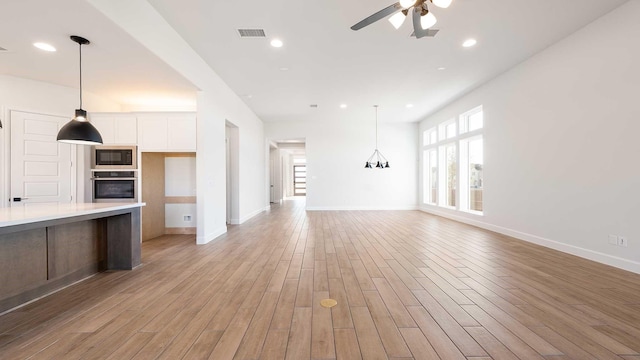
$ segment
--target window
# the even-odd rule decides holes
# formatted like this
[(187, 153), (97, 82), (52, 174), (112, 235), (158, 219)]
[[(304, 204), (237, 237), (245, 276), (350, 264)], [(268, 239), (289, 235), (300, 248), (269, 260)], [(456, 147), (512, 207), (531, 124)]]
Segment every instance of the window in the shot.
[(444, 147), (444, 154), (445, 158), (444, 162), (445, 166), (445, 190), (446, 192), (444, 198), (445, 201), (444, 206), (455, 207), (456, 205), (456, 199), (457, 177), (457, 167), (456, 144), (451, 144)]
[(424, 152), (423, 161), (424, 159), (423, 170), (424, 180), (423, 195), (423, 202), (426, 204), (437, 204), (438, 180), (438, 159), (436, 150), (430, 150)]
[(469, 138), (460, 141), (460, 162), (465, 166), (461, 166), (460, 185), (461, 210), (470, 212), (481, 213), (483, 209), (482, 197), (483, 193), (483, 167), (484, 163), (483, 154), (483, 140), (481, 136)]
[(439, 124), (435, 127), (423, 132), (423, 204), (440, 206), (481, 215), (483, 214), (483, 192), (484, 180), (483, 176), (484, 164), (484, 150), (483, 131), (484, 123), (483, 110), (481, 106), (459, 115), (458, 121), (449, 120)]
[(483, 157), (483, 138), (473, 140), (469, 141), (468, 148), (468, 158), (469, 172), (468, 176), (469, 196), (469, 210), (482, 212), (483, 209), (482, 204), (483, 178), (483, 166), (484, 162)]
[(483, 114), (482, 107), (479, 107), (460, 115), (460, 132), (461, 134), (478, 130), (483, 128)]
[(432, 128), (423, 132), (423, 146), (427, 146), (431, 144), (435, 144), (437, 141), (437, 133), (435, 129), (436, 128)]

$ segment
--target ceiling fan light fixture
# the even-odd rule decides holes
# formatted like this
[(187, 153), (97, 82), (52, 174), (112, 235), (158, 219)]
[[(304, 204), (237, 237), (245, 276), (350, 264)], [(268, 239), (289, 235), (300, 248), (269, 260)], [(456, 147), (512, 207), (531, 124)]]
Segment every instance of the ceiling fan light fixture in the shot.
[(451, 5), (452, 1), (453, 0), (431, 0), (431, 1), (434, 5), (439, 7), (442, 8), (447, 8)]
[(437, 19), (436, 18), (431, 12), (427, 12), (427, 14), (421, 17), (421, 25), (422, 29), (428, 29), (432, 27), (437, 23)]
[(402, 25), (406, 19), (406, 15), (402, 12), (398, 12), (389, 18), (389, 22), (393, 25), (395, 29), (399, 29)]
[(417, 1), (418, 0), (400, 0), (399, 2), (401, 7), (405, 9), (409, 8), (415, 5)]

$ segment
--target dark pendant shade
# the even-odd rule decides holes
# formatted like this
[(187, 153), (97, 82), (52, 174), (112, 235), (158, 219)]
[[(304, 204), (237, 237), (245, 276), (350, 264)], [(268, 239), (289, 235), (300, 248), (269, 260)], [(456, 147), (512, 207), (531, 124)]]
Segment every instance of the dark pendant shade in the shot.
[[(77, 120), (74, 119), (70, 121), (61, 128), (57, 136), (57, 141), (65, 143), (87, 145), (99, 145), (103, 143), (102, 138), (98, 131), (90, 122)], [(78, 110), (76, 110), (77, 115)], [(85, 116), (86, 118), (86, 111)]]

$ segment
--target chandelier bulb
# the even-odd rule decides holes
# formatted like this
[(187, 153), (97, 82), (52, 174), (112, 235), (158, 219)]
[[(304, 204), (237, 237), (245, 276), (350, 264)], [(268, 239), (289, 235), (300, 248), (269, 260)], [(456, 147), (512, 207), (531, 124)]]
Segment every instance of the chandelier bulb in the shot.
[(437, 20), (435, 16), (430, 12), (427, 13), (427, 14), (421, 17), (421, 27), (426, 30), (427, 29), (431, 28), (433, 26), (437, 23)]
[(415, 0), (400, 0), (399, 2), (401, 7), (407, 9), (405, 8), (409, 8), (415, 5), (417, 1)]

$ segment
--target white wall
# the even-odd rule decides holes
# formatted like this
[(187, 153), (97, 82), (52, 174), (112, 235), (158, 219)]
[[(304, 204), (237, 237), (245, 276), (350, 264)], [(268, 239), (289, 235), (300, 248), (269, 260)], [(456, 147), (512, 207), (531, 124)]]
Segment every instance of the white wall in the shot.
[[(637, 103), (640, 92), (640, 21), (640, 0), (633, 0), (443, 109), (420, 124), (420, 132), (478, 105), (483, 105), (485, 122), (484, 213), (482, 217), (425, 206), (425, 210), (453, 217), (527, 240), (634, 271), (640, 272), (640, 177), (638, 138), (640, 131), (640, 108)], [(629, 236), (629, 248), (608, 245), (608, 234)]]
[(380, 123), (379, 138), (379, 148), (389, 161), (392, 168), (381, 170), (364, 168), (365, 162), (375, 149), (375, 122), (373, 108), (367, 109), (351, 109), (350, 113), (330, 119), (322, 119), (312, 122), (270, 122), (265, 124), (265, 136), (269, 139), (274, 140), (306, 138), (307, 180), (307, 196), (306, 205), (308, 210), (382, 209), (415, 209), (417, 205), (417, 123)]
[(146, 0), (87, 0), (95, 7), (117, 24), (148, 49), (200, 89), (197, 96), (198, 128), (197, 159), (198, 219), (197, 242), (203, 244), (226, 232), (225, 168), (220, 165), (225, 163), (225, 121), (230, 121), (239, 128), (239, 194), (239, 218), (241, 223), (266, 208), (265, 163), (266, 158), (262, 122), (246, 105)]
[[(9, 112), (14, 110), (52, 115), (65, 116), (71, 119), (79, 103), (79, 89), (60, 86), (47, 83), (4, 75), (0, 75), (0, 118), (4, 127), (0, 130), (0, 186), (0, 196), (4, 199), (8, 199), (9, 183), (9, 139), (10, 135), (9, 128), (10, 123)], [(89, 148), (85, 146), (72, 145), (77, 147), (78, 160), (76, 160), (77, 180), (76, 198), (78, 202), (91, 201), (90, 182), (85, 171), (90, 165)], [(120, 111), (120, 104), (92, 94), (85, 91), (83, 95), (83, 107), (90, 112), (103, 111)], [(0, 201), (0, 207), (8, 205), (5, 201)]]

